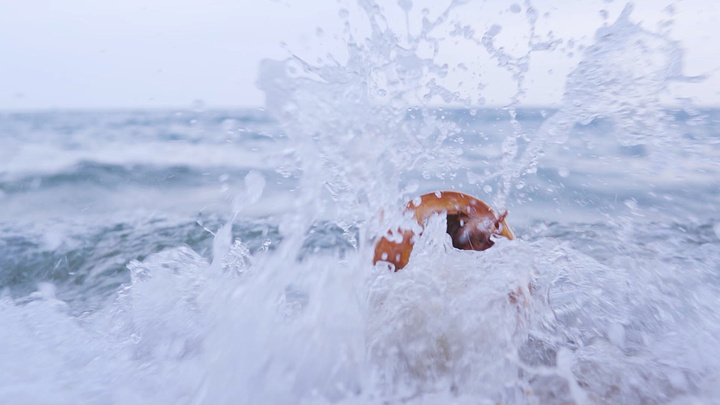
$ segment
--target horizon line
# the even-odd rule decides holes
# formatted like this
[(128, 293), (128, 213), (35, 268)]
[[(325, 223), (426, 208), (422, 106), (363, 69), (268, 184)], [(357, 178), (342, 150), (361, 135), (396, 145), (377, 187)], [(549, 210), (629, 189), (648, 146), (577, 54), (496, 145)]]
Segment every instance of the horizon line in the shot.
[[(113, 107), (109, 106), (101, 107), (31, 107), (9, 108), (0, 108), (0, 114), (48, 113), (69, 112), (122, 112), (145, 111), (168, 112), (172, 111), (181, 112), (188, 112), (188, 111), (200, 113), (204, 112), (237, 110), (238, 111), (266, 111), (265, 106), (251, 105), (206, 105), (201, 108), (192, 105), (176, 106), (168, 105), (170, 106), (119, 106)], [(509, 109), (514, 108), (518, 110), (539, 109), (544, 109), (557, 110), (561, 108), (561, 104), (549, 104), (545, 105), (535, 104), (522, 104), (514, 106), (506, 105), (492, 105), (472, 106), (470, 107), (451, 104), (447, 105), (408, 106), (407, 109), (425, 108), (430, 109), (474, 110), (488, 110)], [(692, 107), (704, 110), (711, 110), (720, 109), (720, 104), (697, 104)], [(675, 104), (665, 104), (660, 106), (664, 110), (674, 109), (679, 110), (685, 109), (683, 106)]]

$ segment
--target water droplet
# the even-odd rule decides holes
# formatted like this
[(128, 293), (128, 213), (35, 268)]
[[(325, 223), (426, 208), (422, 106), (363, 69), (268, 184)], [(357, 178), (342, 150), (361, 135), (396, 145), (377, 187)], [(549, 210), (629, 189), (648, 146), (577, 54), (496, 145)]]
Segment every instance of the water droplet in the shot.
[(537, 20), (538, 16), (537, 12), (533, 7), (529, 7), (526, 12), (526, 14), (530, 22), (530, 23), (534, 25)]
[(343, 8), (339, 10), (338, 15), (340, 18), (347, 19), (349, 15), (349, 14), (348, 10)]
[(632, 210), (636, 210), (638, 209), (638, 205), (636, 201), (633, 199), (627, 199), (629, 200), (625, 200), (624, 203), (626, 206)]
[(565, 178), (569, 176), (570, 172), (567, 168), (563, 167), (559, 167), (561, 168), (558, 168), (558, 172), (559, 176)]
[(315, 32), (316, 34), (316, 36), (321, 37), (324, 35), (324, 31), (321, 27), (317, 27)]
[(379, 89), (378, 91), (378, 95), (382, 97), (386, 96), (387, 92), (385, 89)]
[(245, 176), (245, 184), (247, 192), (247, 197), (249, 202), (253, 203), (258, 201), (264, 190), (265, 184), (266, 183), (265, 178), (259, 171), (252, 170)]
[(251, 170), (246, 176), (244, 180), (245, 186), (245, 190), (237, 195), (233, 200), (233, 208), (235, 212), (239, 212), (246, 207), (256, 203), (262, 195), (265, 187), (266, 181), (264, 176), (259, 171)]
[(489, 194), (490, 193), (494, 190), (493, 189), (490, 185), (486, 185), (482, 187), (484, 192)]
[(412, 193), (416, 192), (419, 188), (419, 184), (416, 180), (412, 180), (410, 181), (409, 181), (404, 190), (404, 193)]
[(518, 4), (514, 3), (516, 4), (512, 4), (509, 8), (509, 12), (510, 11), (513, 13), (520, 13), (521, 9), (521, 8)]

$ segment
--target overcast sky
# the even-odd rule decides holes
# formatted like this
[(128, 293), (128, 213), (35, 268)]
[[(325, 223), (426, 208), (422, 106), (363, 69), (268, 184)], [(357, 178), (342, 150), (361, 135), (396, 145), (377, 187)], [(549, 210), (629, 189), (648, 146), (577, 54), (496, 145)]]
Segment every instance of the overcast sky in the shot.
[[(354, 0), (212, 0), (208, 1), (190, 0), (0, 0), (0, 109), (188, 107), (200, 99), (209, 107), (250, 107), (263, 105), (263, 95), (255, 85), (259, 61), (264, 58), (284, 59), (292, 52), (309, 58), (328, 53), (341, 54), (343, 19), (337, 14), (340, 8), (350, 9), (350, 22), (362, 27), (363, 21), (355, 18)], [(658, 24), (669, 21), (669, 36), (680, 42), (686, 53), (684, 74), (708, 76), (702, 84), (688, 84), (675, 94), (692, 98), (700, 105), (720, 105), (720, 9), (716, 0), (636, 1), (631, 20), (652, 31), (658, 30)], [(545, 19), (536, 27), (541, 34), (551, 31), (567, 45), (571, 39), (576, 45), (592, 43), (596, 28), (615, 21), (626, 2), (604, 0), (550, 1), (530, 1)], [(533, 54), (524, 103), (544, 105), (558, 103), (562, 94), (565, 76), (577, 62), (580, 53), (564, 48), (554, 53)], [(522, 42), (530, 27), (512, 19), (512, 1), (469, 0), (462, 12), (477, 13), (475, 29), (482, 31), (494, 23), (504, 27), (506, 45), (513, 41)], [(488, 104), (504, 104), (513, 90), (513, 83), (504, 83), (501, 73), (487, 69), (484, 77), (491, 85), (484, 91)], [(396, 0), (378, 1), (392, 25), (401, 28), (406, 22)], [(442, 8), (443, 0), (413, 0), (413, 10)], [(454, 52), (471, 60), (476, 48), (456, 48)], [(517, 1), (519, 9), (527, 9), (527, 1)], [(419, 26), (420, 17), (410, 20), (411, 27)], [(318, 28), (322, 28), (325, 40), (319, 41)]]

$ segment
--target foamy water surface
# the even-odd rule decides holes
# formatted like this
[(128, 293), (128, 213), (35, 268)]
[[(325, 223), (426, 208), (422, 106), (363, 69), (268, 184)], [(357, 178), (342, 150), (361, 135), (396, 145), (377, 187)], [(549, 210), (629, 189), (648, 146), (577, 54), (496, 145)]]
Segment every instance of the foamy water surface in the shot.
[[(519, 58), (495, 45), (496, 27), (447, 33), (469, 4), (452, 3), (446, 10), (422, 12), (416, 25), (410, 2), (399, 4), (408, 15), (409, 29), (402, 30), (374, 3), (361, 1), (338, 16), (346, 21), (346, 59), (308, 62), (299, 57), (262, 63), (257, 83), (267, 96), (265, 109), (241, 111), (129, 111), (2, 113), (0, 124), (0, 403), (57, 404), (175, 404), (404, 403), (417, 404), (718, 403), (720, 399), (720, 194), (720, 113), (712, 109), (669, 107), (659, 101), (670, 82), (696, 80), (682, 75), (682, 45), (633, 23), (631, 7), (599, 31), (568, 78), (563, 102), (558, 108), (477, 108), (478, 90), (443, 82), (449, 65), (441, 63), (444, 37), (462, 36), (514, 74), (520, 101), (527, 56), (542, 49), (537, 41)], [(400, 207), (417, 195), (436, 190), (456, 190), (476, 195), (499, 209), (507, 209), (517, 240), (500, 239), (489, 251), (454, 250), (441, 215), (431, 218), (417, 241), (408, 266), (397, 273), (371, 261), (375, 238), (406, 220)], [(524, 13), (528, 27), (536, 27), (532, 8), (516, 5)]]

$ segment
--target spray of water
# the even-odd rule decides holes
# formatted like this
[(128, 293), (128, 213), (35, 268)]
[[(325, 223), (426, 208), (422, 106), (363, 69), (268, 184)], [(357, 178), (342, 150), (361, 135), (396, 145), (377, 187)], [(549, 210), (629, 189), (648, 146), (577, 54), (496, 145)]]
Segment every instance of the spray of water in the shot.
[[(527, 50), (514, 52), (498, 45), (501, 26), (476, 27), (462, 17), (474, 5), (456, 0), (443, 7), (423, 9), (406, 0), (386, 8), (367, 0), (342, 10), (346, 58), (328, 56), (316, 64), (297, 55), (261, 64), (258, 85), (266, 93), (266, 107), (288, 139), (278, 173), (299, 178), (290, 203), (277, 219), (282, 243), (276, 248), (251, 252), (246, 241), (233, 236), (232, 226), (266, 191), (266, 176), (254, 171), (246, 175), (242, 192), (232, 198), (233, 219), (216, 231), (210, 261), (185, 246), (170, 249), (130, 263), (131, 281), (107, 309), (82, 315), (76, 323), (48, 285), (22, 303), (44, 322), (24, 322), (25, 312), (8, 297), (0, 297), (1, 337), (15, 348), (38, 335), (64, 349), (33, 359), (38, 376), (19, 376), (20, 362), (0, 370), (1, 377), (21, 384), (34, 377), (61, 392), (60, 402), (113, 403), (347, 403), (655, 403), (709, 399), (718, 394), (719, 289), (717, 244), (709, 244), (714, 229), (681, 228), (695, 237), (684, 237), (674, 223), (652, 227), (636, 220), (644, 214), (640, 205), (627, 199), (628, 216), (587, 230), (607, 239), (594, 243), (611, 252), (595, 258), (559, 235), (529, 236), (516, 241), (499, 240), (493, 248), (483, 252), (453, 250), (443, 218), (433, 216), (418, 239), (408, 266), (396, 274), (371, 264), (373, 241), (378, 234), (407, 221), (398, 208), (415, 195), (437, 188), (456, 188), (491, 198), (496, 206), (529, 204), (517, 191), (542, 168), (543, 151), (555, 144), (572, 145), (573, 128), (604, 117), (612, 121), (617, 145), (649, 145), (658, 156), (669, 156), (677, 135), (658, 99), (672, 80), (683, 80), (680, 45), (632, 23), (630, 7), (614, 23), (601, 29), (568, 79), (561, 108), (536, 128), (524, 128), (517, 116), (533, 54), (555, 49), (562, 41), (536, 33), (539, 12), (528, 3), (507, 9), (529, 28)], [(483, 103), (482, 86), (453, 82), (449, 70), (468, 70), (472, 58), (464, 54), (453, 68), (446, 63), (448, 39), (466, 42), (472, 49), (485, 54), (511, 76), (514, 86), (509, 106), (510, 128), (498, 144), (484, 144), (482, 134), (469, 133), (452, 110), (436, 107), (437, 102), (472, 108)], [(351, 249), (319, 253), (307, 247), (320, 222), (335, 223)], [(487, 165), (468, 164), (470, 149), (498, 148), (484, 154)], [(5, 388), (0, 399), (37, 399)], [(61, 363), (59, 377), (39, 366)], [(557, 171), (563, 179), (571, 175), (566, 169)], [(395, 11), (405, 18), (386, 17)], [(465, 176), (473, 180), (460, 188)]]
[[(565, 247), (542, 243), (501, 246), (482, 255), (455, 251), (449, 247), (443, 223), (433, 223), (419, 239), (412, 263), (398, 275), (375, 269), (363, 284), (354, 284), (365, 305), (342, 305), (361, 317), (353, 319), (363, 325), (364, 339), (335, 355), (352, 361), (337, 366), (347, 393), (406, 400), (442, 395), (492, 402), (605, 401), (658, 401), (697, 391), (709, 364), (686, 358), (668, 363), (667, 353), (683, 352), (679, 341), (669, 337), (671, 326), (656, 316), (658, 310), (694, 331), (682, 338), (714, 342), (710, 328), (700, 333), (706, 298), (680, 296), (680, 307), (670, 304), (646, 286), (654, 284), (646, 277), (675, 278), (668, 273), (648, 272), (647, 262), (616, 263), (610, 268)], [(288, 235), (298, 235), (333, 205), (338, 218), (360, 226), (360, 254), (348, 257), (352, 273), (369, 271), (363, 261), (371, 236), (401, 218), (387, 214), (397, 201), (404, 176), (415, 171), (432, 170), (441, 178), (463, 166), (435, 163), (451, 160), (462, 151), (442, 146), (460, 132), (424, 109), (436, 94), (449, 103), (473, 103), (452, 87), (437, 84), (448, 68), (436, 61), (442, 41), (434, 36), (453, 14), (466, 5), (454, 1), (434, 21), (424, 18), (419, 34), (392, 29), (378, 4), (362, 1), (358, 4), (370, 26), (370, 35), (362, 42), (349, 37), (348, 62), (314, 67), (298, 58), (264, 64), (260, 82), (268, 97), (268, 105), (293, 141), (303, 174), (303, 183), (296, 223)], [(536, 173), (544, 146), (566, 142), (573, 128), (603, 117), (612, 120), (618, 145), (648, 144), (663, 160), (673, 162), (670, 146), (678, 137), (660, 100), (670, 81), (684, 80), (680, 45), (630, 22), (632, 8), (627, 6), (615, 23), (597, 31), (594, 44), (586, 49), (577, 68), (569, 76), (561, 108), (533, 134), (521, 127), (514, 108), (524, 94), (524, 80), (532, 53), (555, 49), (558, 40), (539, 41), (535, 36), (536, 10), (527, 6), (526, 16), (531, 36), (528, 53), (515, 58), (493, 44), (502, 27), (492, 26), (478, 39), (472, 29), (455, 26), (469, 40), (482, 47), (515, 79), (518, 88), (508, 107), (513, 131), (503, 139), (501, 158), (475, 182), (481, 185), (498, 178), (501, 184), (493, 202), (502, 207), (520, 178)], [(702, 280), (706, 264), (684, 273), (683, 280)], [(322, 300), (334, 286), (325, 285), (309, 296)], [(634, 235), (619, 233), (619, 245), (630, 243)], [(361, 368), (347, 383), (346, 368)], [(379, 212), (386, 213), (379, 227), (372, 222)], [(412, 3), (401, 2), (407, 21)], [(408, 125), (408, 108), (415, 109)], [(424, 57), (423, 46), (433, 50)], [(326, 344), (335, 338), (324, 334)], [(363, 346), (366, 356), (357, 356)]]

